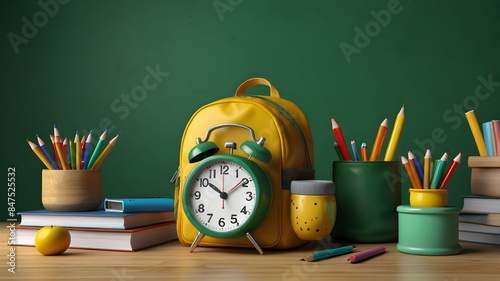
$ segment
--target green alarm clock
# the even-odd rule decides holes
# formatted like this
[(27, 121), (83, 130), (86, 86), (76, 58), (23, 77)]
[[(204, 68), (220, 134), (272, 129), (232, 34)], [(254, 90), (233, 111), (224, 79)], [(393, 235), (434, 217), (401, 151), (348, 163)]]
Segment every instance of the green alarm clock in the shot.
[(197, 139), (198, 145), (191, 150), (189, 157), (191, 162), (198, 162), (186, 178), (182, 196), (182, 203), (184, 212), (191, 223), (199, 232), (191, 246), (191, 252), (196, 248), (205, 235), (216, 238), (235, 238), (246, 236), (260, 253), (263, 253), (255, 239), (251, 236), (251, 232), (258, 228), (265, 219), (269, 211), (272, 193), (270, 180), (263, 168), (251, 159), (254, 158), (266, 163), (270, 162), (271, 156), (268, 150), (263, 147), (265, 139), (255, 140), (252, 129), (240, 124), (223, 124), (210, 129), (206, 139), (212, 130), (222, 127), (233, 126), (244, 128), (251, 131), (252, 141), (243, 142), (239, 148), (249, 155), (248, 159), (231, 153), (236, 147), (235, 142), (226, 142), (225, 146), (231, 150), (228, 154), (220, 154), (214, 155), (218, 150), (215, 144)]

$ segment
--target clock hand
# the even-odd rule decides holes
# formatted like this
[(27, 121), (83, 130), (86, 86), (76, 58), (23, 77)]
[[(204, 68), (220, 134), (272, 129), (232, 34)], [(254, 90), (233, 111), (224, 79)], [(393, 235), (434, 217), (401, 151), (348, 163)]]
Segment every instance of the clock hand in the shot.
[(208, 183), (209, 186), (218, 193), (221, 194), (221, 192), (219, 188), (213, 184), (212, 183)]
[(220, 198), (222, 199), (226, 199), (227, 197), (227, 193), (225, 192), (220, 191), (220, 189), (218, 187), (211, 183), (208, 183), (209, 186), (213, 189), (220, 194)]
[(230, 193), (242, 184), (245, 183), (245, 184), (248, 183), (248, 179), (246, 178), (244, 178), (233, 187), (228, 191), (227, 190), (228, 195)]

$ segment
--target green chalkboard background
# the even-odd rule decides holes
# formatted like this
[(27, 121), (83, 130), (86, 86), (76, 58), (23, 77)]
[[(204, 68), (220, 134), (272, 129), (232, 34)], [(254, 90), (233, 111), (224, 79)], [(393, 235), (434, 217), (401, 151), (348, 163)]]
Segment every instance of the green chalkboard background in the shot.
[[(410, 148), (420, 159), (426, 147), (430, 146), (434, 157), (440, 157), (448, 148), (451, 158), (461, 151), (464, 159), (449, 185), (451, 204), (462, 205), (461, 196), (470, 193), (470, 170), (467, 166), (467, 156), (479, 154), (463, 113), (473, 108), (480, 122), (500, 118), (500, 3), (496, 1), (250, 1), (246, 0), (174, 1), (87, 1), (67, 0), (13, 1), (3, 1), (0, 11), (1, 121), (1, 164), (3, 184), (1, 219), (8, 219), (7, 190), (8, 168), (15, 168), (15, 209), (19, 211), (41, 208), (41, 171), (43, 167), (24, 140), (36, 141), (35, 134), (39, 134), (49, 144), (54, 122), (64, 137), (73, 138), (77, 128), (84, 135), (93, 130), (94, 141), (109, 126), (108, 139), (121, 132), (119, 141), (103, 165), (104, 196), (173, 196), (173, 186), (168, 182), (177, 167), (180, 141), (186, 123), (195, 110), (206, 103), (232, 95), (240, 83), (251, 77), (265, 77), (275, 85), (283, 97), (296, 103), (308, 116), (314, 139), (316, 178), (331, 179), (331, 162), (338, 159), (333, 148), (330, 115), (338, 121), (347, 139), (372, 144), (380, 122), (388, 116), (391, 130), (397, 113), (404, 103), (406, 110), (406, 121), (396, 155), (405, 154)], [(409, 182), (403, 169), (403, 202), (407, 202)], [(266, 93), (266, 88), (254, 87), (253, 93)]]

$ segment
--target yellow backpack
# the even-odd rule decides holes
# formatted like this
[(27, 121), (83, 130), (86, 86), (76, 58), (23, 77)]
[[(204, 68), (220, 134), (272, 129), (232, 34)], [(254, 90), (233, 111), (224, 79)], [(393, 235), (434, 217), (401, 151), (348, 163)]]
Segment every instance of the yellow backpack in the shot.
[[(224, 98), (203, 106), (194, 113), (186, 126), (181, 140), (179, 166), (175, 179), (175, 200), (178, 238), (183, 245), (191, 246), (191, 252), (197, 246), (234, 247), (255, 247), (285, 249), (302, 245), (307, 242), (298, 238), (291, 227), (290, 218), (290, 185), (292, 180), (314, 179), (313, 143), (312, 136), (307, 118), (297, 105), (280, 97), (276, 88), (263, 78), (251, 78), (239, 86), (234, 97)], [(260, 181), (269, 181), (268, 188), (261, 183), (259, 188), (264, 189), (253, 193), (247, 191), (244, 200), (252, 199), (256, 196), (260, 197), (259, 205), (261, 210), (251, 219), (258, 221), (258, 225), (251, 224), (250, 229), (237, 230), (230, 227), (238, 228), (248, 208), (256, 206), (239, 206), (241, 213), (235, 213), (227, 217), (217, 217), (216, 211), (206, 214), (207, 204), (226, 204), (226, 209), (233, 201), (221, 199), (232, 185), (242, 194), (248, 186), (256, 183), (244, 179), (236, 183), (230, 183), (229, 174), (220, 176), (217, 170), (218, 182), (211, 180), (212, 174), (205, 166), (208, 160), (215, 159), (220, 160), (220, 171), (228, 157), (239, 158), (238, 163), (252, 162), (247, 168), (265, 172)], [(270, 96), (256, 95), (244, 95), (247, 89), (256, 85), (267, 85), (270, 90)], [(211, 229), (200, 231), (212, 219), (217, 219)], [(191, 204), (202, 197), (212, 197), (201, 203)], [(219, 235), (218, 231), (228, 231), (230, 237)], [(198, 223), (195, 218), (203, 215), (203, 219)], [(224, 179), (227, 188), (224, 192)], [(213, 160), (208, 166), (215, 164)]]

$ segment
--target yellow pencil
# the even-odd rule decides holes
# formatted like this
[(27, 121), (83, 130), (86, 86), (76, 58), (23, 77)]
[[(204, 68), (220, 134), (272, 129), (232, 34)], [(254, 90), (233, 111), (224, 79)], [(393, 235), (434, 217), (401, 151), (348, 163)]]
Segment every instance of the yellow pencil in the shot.
[(487, 152), (483, 136), (478, 123), (474, 110), (471, 110), (467, 112), (466, 111), (465, 115), (468, 122), (475, 141), (477, 146), (478, 150), (480, 156), (487, 156)]
[(76, 145), (75, 152), (75, 169), (77, 170), (81, 170), (81, 151), (82, 149), (79, 137), (78, 131), (77, 129), (74, 140), (74, 144)]
[(28, 140), (26, 140), (30, 146), (33, 151), (44, 164), (49, 170), (55, 170), (54, 166), (50, 163), (50, 161), (46, 158), (41, 149), (41, 148), (34, 143)]
[(424, 172), (423, 187), (424, 189), (428, 189), (430, 188), (431, 168), (431, 164), (432, 158), (430, 150), (428, 147), (424, 157)]
[(386, 134), (388, 126), (388, 120), (386, 117), (380, 125), (373, 145), (372, 152), (371, 152), (369, 160), (372, 161), (377, 161), (379, 157), (380, 153)]
[(405, 119), (404, 105), (403, 105), (398, 114), (395, 121), (394, 127), (391, 134), (386, 150), (386, 155), (385, 153), (384, 161), (393, 161), (394, 157), (401, 133), (402, 129)]
[(115, 144), (119, 136), (119, 134), (110, 140), (108, 144), (104, 149), (92, 166), (93, 167), (89, 168), (95, 170), (99, 168), (103, 161), (114, 147)]
[(67, 161), (64, 156), (62, 149), (62, 145), (60, 136), (58, 131), (55, 125), (54, 126), (54, 137), (56, 149), (60, 163), (61, 166), (63, 170), (69, 170)]

